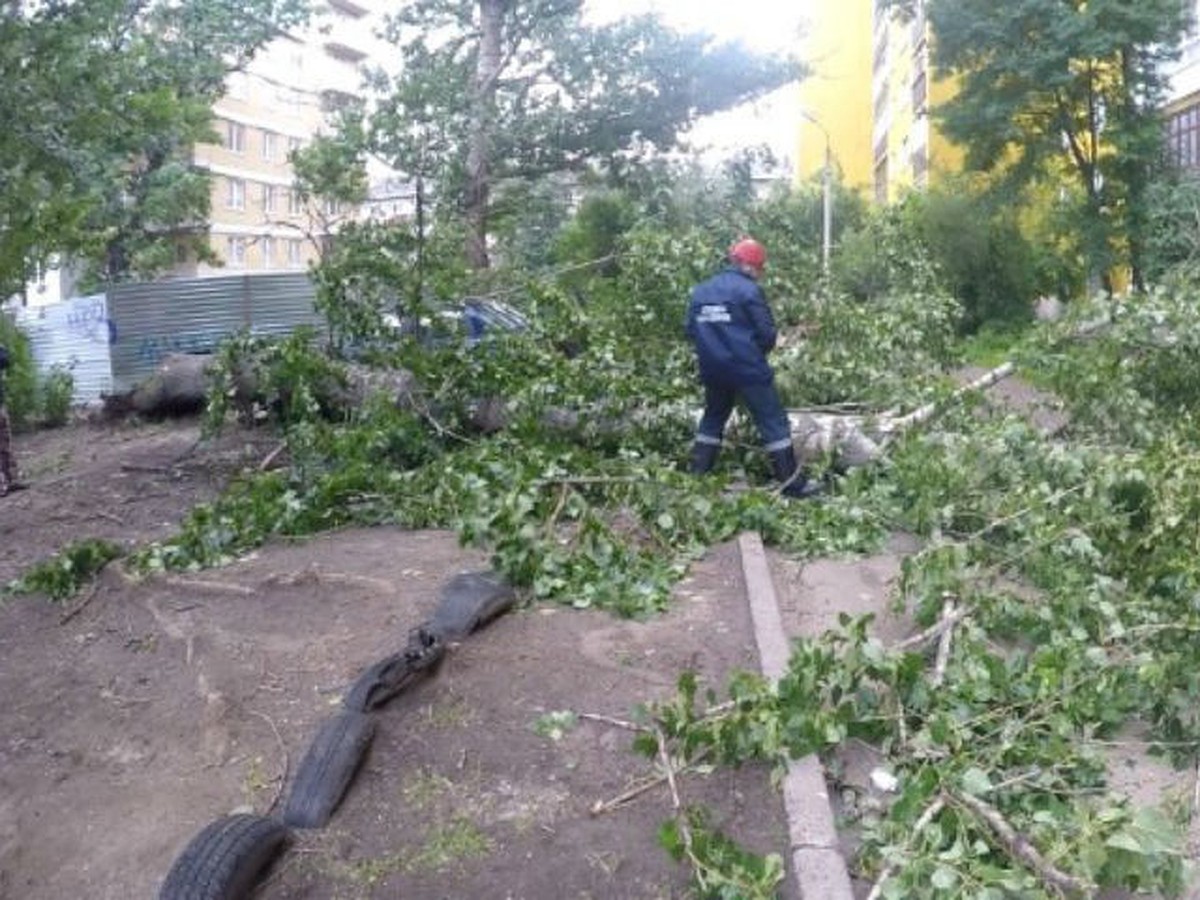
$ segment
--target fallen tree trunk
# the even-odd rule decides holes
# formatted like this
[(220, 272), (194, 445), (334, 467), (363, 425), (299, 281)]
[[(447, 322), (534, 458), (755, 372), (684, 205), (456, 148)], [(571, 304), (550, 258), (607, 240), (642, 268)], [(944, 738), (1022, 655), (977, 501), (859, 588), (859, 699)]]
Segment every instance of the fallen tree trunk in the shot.
[[(789, 418), (798, 459), (806, 463), (831, 455), (838, 466), (849, 468), (867, 465), (883, 457), (890, 442), (911, 428), (931, 420), (972, 392), (985, 390), (1014, 373), (1015, 365), (1008, 361), (959, 388), (945, 400), (924, 405), (904, 415), (890, 411), (881, 413), (833, 412), (822, 410), (789, 410)], [(203, 409), (211, 383), (212, 356), (174, 353), (165, 357), (156, 371), (127, 394), (110, 399), (110, 408), (155, 416), (187, 414)], [(411, 409), (436, 419), (436, 402), (407, 370), (384, 370), (353, 364), (344, 367), (345, 382), (331, 383), (318, 391), (327, 410), (344, 410), (359, 407), (371, 397), (382, 394), (399, 409)], [(619, 432), (648, 416), (662, 417), (664, 410), (636, 410), (623, 416), (598, 421), (584, 412), (563, 408), (550, 409), (541, 418), (545, 427), (566, 433), (586, 428), (604, 433)], [(472, 426), (486, 435), (506, 428), (512, 417), (503, 397), (491, 397), (478, 400), (472, 410)], [(234, 406), (240, 409), (269, 406), (273, 399), (261, 396), (262, 389), (253, 377), (236, 378)]]
[(881, 458), (890, 442), (914, 426), (930, 421), (970, 393), (986, 389), (1015, 373), (1015, 363), (1005, 362), (956, 390), (950, 397), (940, 402), (928, 403), (904, 415), (887, 412), (875, 414), (831, 413), (798, 409), (789, 411), (789, 419), (798, 456), (806, 463), (831, 454), (839, 465), (851, 468), (866, 465)]

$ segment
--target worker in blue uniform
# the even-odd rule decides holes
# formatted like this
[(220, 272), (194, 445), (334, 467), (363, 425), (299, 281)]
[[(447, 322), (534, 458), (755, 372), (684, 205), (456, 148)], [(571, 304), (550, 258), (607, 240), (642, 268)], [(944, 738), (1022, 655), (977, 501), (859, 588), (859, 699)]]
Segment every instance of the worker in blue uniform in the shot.
[(777, 340), (776, 324), (760, 284), (767, 258), (765, 248), (751, 237), (737, 241), (728, 252), (728, 266), (693, 289), (686, 319), (686, 331), (694, 346), (705, 394), (705, 408), (697, 428), (689, 469), (696, 474), (708, 473), (714, 467), (722, 442), (725, 426), (737, 400), (741, 400), (752, 416), (784, 496), (807, 499), (821, 492), (818, 486), (809, 482), (796, 463), (788, 417), (775, 387), (773, 370), (767, 358)]

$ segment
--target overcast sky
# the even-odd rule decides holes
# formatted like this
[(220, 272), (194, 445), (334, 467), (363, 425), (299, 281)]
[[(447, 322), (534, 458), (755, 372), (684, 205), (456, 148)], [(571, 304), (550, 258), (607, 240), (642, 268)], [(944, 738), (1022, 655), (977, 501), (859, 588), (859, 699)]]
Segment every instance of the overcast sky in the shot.
[[(585, 16), (598, 23), (626, 16), (655, 12), (670, 26), (680, 30), (709, 32), (720, 39), (739, 39), (756, 50), (787, 53), (798, 49), (800, 29), (807, 10), (806, 0), (585, 0)], [(741, 109), (711, 117), (698, 126), (691, 138), (694, 143), (710, 147), (717, 156), (725, 156), (737, 147), (767, 144), (780, 156), (794, 156), (798, 123), (796, 90), (793, 86), (780, 91), (747, 109)]]
[(739, 38), (758, 50), (796, 50), (798, 30), (809, 6), (804, 0), (585, 0), (585, 15), (597, 22), (608, 21), (626, 15), (656, 12), (670, 25), (681, 30), (705, 31), (723, 38)]

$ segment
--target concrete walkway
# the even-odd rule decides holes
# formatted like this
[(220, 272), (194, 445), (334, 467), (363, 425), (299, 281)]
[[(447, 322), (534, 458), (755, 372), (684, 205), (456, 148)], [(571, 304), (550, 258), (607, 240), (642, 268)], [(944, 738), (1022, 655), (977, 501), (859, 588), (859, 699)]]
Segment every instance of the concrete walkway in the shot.
[[(822, 765), (815, 754), (790, 763), (783, 784), (783, 795), (788, 825), (790, 860), (801, 900), (854, 900), (851, 882), (840, 844)], [(774, 585), (761, 539), (756, 533), (743, 533), (738, 541), (754, 632), (764, 676), (777, 681), (785, 672), (790, 653), (789, 641), (784, 629)]]

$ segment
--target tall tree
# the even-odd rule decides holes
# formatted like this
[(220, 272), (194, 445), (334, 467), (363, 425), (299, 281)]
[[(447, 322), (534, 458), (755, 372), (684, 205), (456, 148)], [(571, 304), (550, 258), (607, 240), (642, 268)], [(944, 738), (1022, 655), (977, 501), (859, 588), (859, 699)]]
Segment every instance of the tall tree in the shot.
[(0, 133), (0, 293), (15, 291), (36, 266), (55, 253), (73, 254), (86, 262), (101, 281), (151, 274), (173, 263), (176, 245), (181, 240), (200, 252), (207, 248), (203, 227), (209, 210), (209, 176), (190, 163), (194, 143), (211, 138), (211, 106), (222, 92), (228, 73), (244, 66), (262, 44), (305, 17), (303, 0), (241, 0), (237, 5), (211, 0), (137, 0), (66, 0), (51, 3), (9, 6), (0, 23), (0, 119), (6, 125)]
[(648, 15), (598, 27), (581, 21), (582, 0), (414, 0), (390, 21), (389, 36), (400, 48), (402, 71), (393, 79), (380, 77), (378, 84), (387, 93), (373, 120), (374, 146), (395, 167), (437, 184), (441, 198), (456, 198), (469, 228), (465, 252), (475, 269), (487, 269), (489, 223), (498, 190), (511, 179), (526, 179), (593, 166), (614, 167), (646, 150), (670, 148), (680, 132), (697, 117), (751, 100), (799, 76), (798, 67), (779, 58), (754, 54), (738, 44), (719, 44), (706, 35), (676, 33)]
[(1139, 287), (1142, 279), (1142, 248), (1146, 217), (1146, 190), (1152, 170), (1161, 160), (1161, 123), (1159, 117), (1165, 89), (1164, 63), (1175, 55), (1188, 18), (1183, 0), (934, 0), (926, 0), (927, 12), (935, 37), (935, 61), (940, 68), (959, 77), (959, 92), (938, 111), (946, 134), (967, 148), (969, 166), (1002, 174), (1019, 186), (1063, 169), (1072, 173), (1084, 201), (1078, 224), (1093, 272), (1105, 273), (1112, 262), (1129, 262)]

